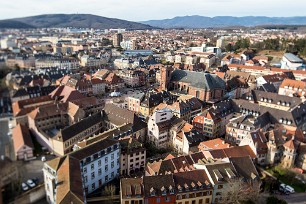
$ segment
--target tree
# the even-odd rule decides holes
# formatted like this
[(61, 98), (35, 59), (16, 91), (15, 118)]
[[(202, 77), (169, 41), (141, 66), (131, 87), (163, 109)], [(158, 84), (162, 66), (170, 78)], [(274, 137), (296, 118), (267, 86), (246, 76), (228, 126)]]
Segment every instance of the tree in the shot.
[(116, 187), (112, 184), (108, 184), (110, 185), (106, 185), (104, 189), (105, 196), (106, 195), (107, 195), (111, 197), (111, 200), (113, 200), (114, 195), (116, 191)]
[(225, 46), (225, 50), (229, 52), (232, 52), (233, 51), (233, 47), (231, 43), (229, 43)]
[(260, 181), (256, 180), (255, 180), (251, 182), (244, 182), (243, 180), (239, 179), (232, 179), (227, 181), (227, 185), (225, 190), (222, 193), (222, 197), (223, 203), (231, 204), (252, 203), (256, 203), (259, 197), (260, 189)]

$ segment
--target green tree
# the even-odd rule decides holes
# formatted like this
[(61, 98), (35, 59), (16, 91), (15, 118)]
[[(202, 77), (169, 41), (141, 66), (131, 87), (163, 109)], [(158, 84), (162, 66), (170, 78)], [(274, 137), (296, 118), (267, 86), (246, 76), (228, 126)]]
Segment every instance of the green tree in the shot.
[(228, 52), (232, 52), (233, 51), (233, 47), (232, 44), (228, 43), (230, 44), (228, 44), (225, 46), (225, 50)]

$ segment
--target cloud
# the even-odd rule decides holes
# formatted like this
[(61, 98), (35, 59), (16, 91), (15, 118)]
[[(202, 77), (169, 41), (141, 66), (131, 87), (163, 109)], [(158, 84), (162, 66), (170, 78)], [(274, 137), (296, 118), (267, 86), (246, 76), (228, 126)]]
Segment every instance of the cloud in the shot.
[(244, 0), (199, 0), (195, 1), (177, 0), (93, 0), (7, 0), (9, 1), (1, 0), (0, 15), (0, 19), (5, 19), (43, 14), (62, 13), (83, 13), (94, 14), (102, 16), (117, 18), (136, 21), (140, 21), (152, 19), (158, 19), (171, 18), (177, 16), (192, 15), (215, 16), (222, 16), (226, 15), (239, 16), (248, 16), (253, 15), (257, 16), (261, 15), (270, 16), (301, 16), (305, 15), (304, 9), (306, 6), (306, 0), (297, 0), (293, 3), (286, 0), (258, 0), (252, 4)]

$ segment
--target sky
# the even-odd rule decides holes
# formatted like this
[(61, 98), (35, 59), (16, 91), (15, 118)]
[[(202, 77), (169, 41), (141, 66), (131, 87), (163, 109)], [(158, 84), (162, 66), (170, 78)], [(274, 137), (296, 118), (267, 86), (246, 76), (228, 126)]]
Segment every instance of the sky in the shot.
[(133, 21), (140, 21), (172, 18), (176, 16), (197, 15), (214, 17), (212, 16), (274, 16), (278, 17), (299, 16), (306, 16), (305, 7), (306, 9), (306, 0), (258, 0), (254, 1), (240, 0), (195, 0), (191, 1), (183, 0), (0, 0), (0, 19), (6, 19), (44, 14), (55, 14), (59, 13), (70, 14), (90, 14)]

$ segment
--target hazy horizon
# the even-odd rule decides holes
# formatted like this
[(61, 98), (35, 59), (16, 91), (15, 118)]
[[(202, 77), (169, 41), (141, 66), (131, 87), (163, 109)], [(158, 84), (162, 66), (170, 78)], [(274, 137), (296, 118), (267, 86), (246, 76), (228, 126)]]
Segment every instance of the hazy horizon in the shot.
[(207, 0), (190, 3), (182, 0), (169, 0), (165, 1), (157, 0), (153, 1), (143, 0), (131, 0), (127, 1), (117, 0), (105, 0), (101, 1), (97, 0), (53, 0), (49, 2), (45, 0), (10, 0), (1, 3), (0, 14), (0, 19), (8, 19), (31, 16), (46, 14), (90, 14), (112, 18), (122, 19), (132, 21), (142, 21), (151, 20), (170, 19), (179, 16), (191, 16), (196, 15), (212, 17), (219, 16), (234, 16), (236, 17), (251, 16), (284, 17), (289, 17), (306, 16), (304, 9), (306, 6), (306, 1), (301, 0), (297, 0), (293, 3), (285, 0), (272, 0), (268, 1), (264, 0), (259, 0), (251, 4), (241, 0)]

